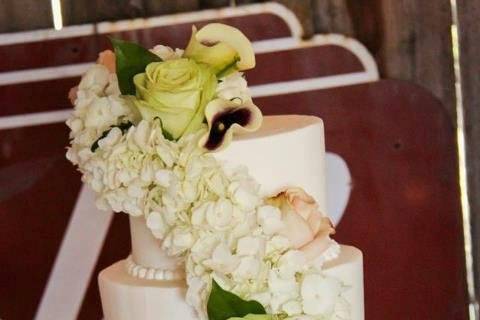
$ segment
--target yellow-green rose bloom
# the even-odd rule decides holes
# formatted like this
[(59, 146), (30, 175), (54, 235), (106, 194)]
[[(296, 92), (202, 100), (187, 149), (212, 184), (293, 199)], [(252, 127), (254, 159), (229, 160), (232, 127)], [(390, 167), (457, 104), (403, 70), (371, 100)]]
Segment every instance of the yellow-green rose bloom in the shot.
[(204, 64), (198, 63), (191, 59), (183, 58), (179, 59), (150, 63), (146, 68), (145, 73), (135, 75), (133, 80), (136, 88), (136, 98), (134, 102), (144, 119), (151, 120), (157, 117), (161, 120), (164, 132), (174, 139), (178, 139), (183, 135), (193, 132), (199, 129), (204, 119), (205, 106), (214, 96), (217, 83), (216, 77), (210, 68)]
[(262, 315), (249, 314), (242, 318), (238, 317), (232, 317), (227, 320), (272, 320), (272, 317), (273, 316), (264, 314)]

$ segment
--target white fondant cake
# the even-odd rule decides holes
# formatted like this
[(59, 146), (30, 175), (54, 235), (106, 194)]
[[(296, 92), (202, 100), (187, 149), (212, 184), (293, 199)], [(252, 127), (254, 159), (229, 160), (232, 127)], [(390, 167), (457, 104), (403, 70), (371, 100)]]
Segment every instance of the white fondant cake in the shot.
[[(215, 155), (227, 165), (245, 165), (250, 173), (261, 185), (263, 195), (274, 194), (287, 186), (301, 186), (317, 200), (320, 210), (324, 211), (326, 207), (325, 198), (325, 175), (324, 162), (325, 154), (323, 124), (320, 118), (308, 116), (266, 116), (261, 129), (254, 133), (241, 136), (232, 142), (228, 148)], [(160, 319), (196, 319), (191, 308), (185, 303), (184, 294), (186, 285), (184, 281), (149, 280), (134, 277), (127, 272), (127, 261), (121, 261), (101, 272), (99, 276), (99, 283), (103, 307), (106, 320), (118, 320), (137, 319), (141, 320)], [(324, 265), (325, 273), (342, 281), (348, 288), (344, 296), (351, 307), (349, 320), (363, 320), (363, 277), (362, 254), (358, 249), (342, 245), (340, 256)], [(161, 243), (155, 239), (141, 218), (131, 218), (132, 250), (133, 262), (148, 269), (167, 270), (173, 271), (179, 267), (178, 260), (168, 257), (160, 248)]]
[(210, 23), (198, 30), (193, 26), (190, 40), (185, 50), (176, 50), (160, 44), (149, 50), (135, 43), (111, 39), (115, 52), (108, 50), (100, 53), (96, 64), (90, 67), (77, 86), (68, 94), (75, 107), (67, 122), (71, 130), (67, 157), (82, 173), (82, 180), (96, 192), (97, 208), (130, 214), (132, 255), (99, 273), (99, 283), (103, 308), (106, 320), (192, 319), (207, 320), (363, 320), (363, 286), (362, 255), (358, 249), (340, 245), (330, 237), (336, 232), (327, 212), (325, 182), (325, 150), (323, 122), (317, 117), (289, 115), (264, 117), (252, 98), (243, 72), (256, 67), (253, 45), (239, 29), (219, 23)]

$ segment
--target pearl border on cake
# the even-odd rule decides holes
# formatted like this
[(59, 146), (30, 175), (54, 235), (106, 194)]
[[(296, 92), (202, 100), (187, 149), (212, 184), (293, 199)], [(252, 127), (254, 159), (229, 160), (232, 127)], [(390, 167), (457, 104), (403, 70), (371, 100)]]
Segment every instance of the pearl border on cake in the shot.
[(131, 255), (130, 254), (126, 260), (126, 266), (128, 274), (134, 277), (142, 279), (151, 280), (167, 280), (165, 281), (181, 280), (185, 279), (185, 275), (184, 271), (180, 269), (178, 270), (167, 270), (155, 268), (151, 268), (142, 266), (135, 263)]

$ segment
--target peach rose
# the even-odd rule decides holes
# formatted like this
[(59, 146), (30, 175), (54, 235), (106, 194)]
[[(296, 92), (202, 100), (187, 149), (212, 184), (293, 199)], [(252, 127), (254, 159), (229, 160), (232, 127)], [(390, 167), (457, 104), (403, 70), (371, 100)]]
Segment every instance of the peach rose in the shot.
[(301, 188), (288, 188), (276, 196), (268, 199), (268, 203), (277, 207), (281, 210), (284, 227), (279, 233), (289, 239), (295, 249), (302, 251), (310, 262), (311, 261), (322, 254), (331, 245), (330, 236), (336, 232), (329, 218), (318, 210), (318, 205), (314, 199)]
[(116, 59), (115, 54), (113, 51), (109, 50), (105, 50), (101, 52), (100, 51), (97, 61), (97, 63), (103, 65), (108, 69), (110, 73), (115, 73), (116, 71)]
[(76, 87), (73, 87), (69, 90), (68, 97), (72, 105), (75, 105), (75, 102), (77, 98), (78, 88), (78, 86), (74, 86)]

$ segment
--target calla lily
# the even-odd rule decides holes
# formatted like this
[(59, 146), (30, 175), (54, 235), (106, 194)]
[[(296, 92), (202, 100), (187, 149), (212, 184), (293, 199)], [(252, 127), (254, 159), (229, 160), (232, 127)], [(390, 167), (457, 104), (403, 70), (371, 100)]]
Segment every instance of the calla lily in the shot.
[(252, 132), (257, 130), (261, 125), (263, 117), (261, 112), (257, 106), (251, 101), (239, 102), (234, 99), (233, 101), (221, 99), (215, 99), (208, 103), (205, 110), (205, 114), (208, 126), (208, 132), (199, 140), (199, 145), (210, 151), (218, 151), (229, 145), (233, 137), (233, 132)]
[(255, 67), (255, 57), (252, 45), (246, 36), (239, 30), (231, 26), (219, 23), (211, 23), (198, 30), (194, 26), (192, 30), (192, 35), (188, 45), (184, 52), (184, 56), (209, 65), (218, 76), (227, 74), (235, 70), (247, 70)]

